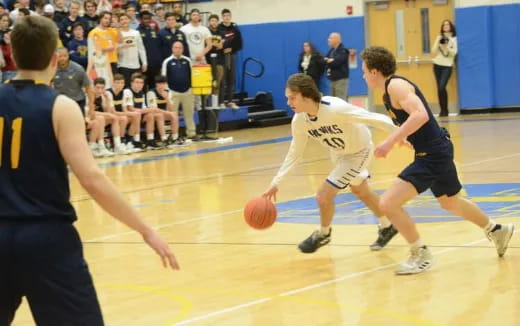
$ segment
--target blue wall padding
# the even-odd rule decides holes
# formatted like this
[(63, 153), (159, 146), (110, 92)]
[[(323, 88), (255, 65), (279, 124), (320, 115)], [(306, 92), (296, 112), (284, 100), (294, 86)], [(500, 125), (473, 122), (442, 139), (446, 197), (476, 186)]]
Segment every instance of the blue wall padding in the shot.
[(456, 9), (456, 19), (459, 48), (457, 63), (460, 110), (485, 108), (510, 107), (520, 106), (520, 94), (519, 90), (520, 79), (520, 4), (511, 5), (470, 7)]
[[(244, 41), (244, 49), (240, 52), (237, 62), (237, 91), (240, 91), (241, 62), (248, 57), (253, 57), (262, 61), (265, 66), (265, 72), (263, 76), (257, 79), (246, 77), (246, 90), (252, 97), (259, 91), (265, 91), (272, 92), (276, 108), (287, 108), (284, 92), (284, 86), (287, 79), (290, 75), (297, 72), (298, 59), (302, 48), (303, 42), (309, 40), (316, 46), (321, 53), (325, 55), (328, 50), (327, 40), (330, 32), (340, 32), (343, 38), (343, 44), (348, 48), (355, 48), (358, 55), (365, 45), (363, 17), (354, 17), (350, 18), (342, 18), (306, 21), (267, 23), (263, 24), (245, 25), (240, 26)], [(350, 76), (349, 95), (367, 95), (367, 89), (361, 73), (361, 61), (356, 69), (350, 70)], [(328, 94), (329, 88), (325, 75), (320, 84), (320, 89), (324, 94)], [(253, 62), (248, 70), (257, 72), (258, 70)]]

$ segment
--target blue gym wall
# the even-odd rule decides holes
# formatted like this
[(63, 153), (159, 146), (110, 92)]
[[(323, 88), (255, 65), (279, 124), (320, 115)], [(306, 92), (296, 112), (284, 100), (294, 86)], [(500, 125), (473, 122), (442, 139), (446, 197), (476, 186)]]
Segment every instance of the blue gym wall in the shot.
[(520, 4), (512, 4), (508, 5), (484, 6), (461, 8), (455, 10), (459, 48), (459, 53), (457, 62), (458, 72), (458, 85), (461, 110), (468, 109), (481, 109), (504, 107), (520, 107)]
[[(459, 45), (457, 67), (460, 109), (484, 109), (506, 107), (520, 107), (520, 8), (520, 4), (507, 4), (458, 8), (454, 9)], [(353, 17), (240, 25), (244, 40), (244, 50), (239, 54), (237, 80), (237, 90), (240, 90), (241, 62), (248, 57), (253, 57), (261, 60), (265, 66), (265, 75), (258, 79), (246, 77), (246, 89), (251, 97), (259, 91), (272, 91), (276, 108), (286, 108), (284, 93), (284, 83), (290, 74), (297, 72), (298, 58), (303, 42), (309, 39), (324, 55), (328, 50), (327, 39), (330, 32), (341, 32), (346, 47), (356, 49), (358, 55), (365, 45), (363, 16)], [(357, 68), (350, 71), (349, 95), (367, 95), (367, 89), (361, 73), (360, 61)], [(324, 75), (320, 87), (322, 92), (328, 95), (328, 84)], [(249, 70), (257, 71), (255, 64), (251, 63)]]
[[(258, 79), (246, 77), (246, 89), (251, 97), (259, 91), (265, 91), (272, 92), (276, 108), (287, 108), (284, 93), (284, 86), (287, 79), (290, 75), (297, 72), (298, 59), (304, 41), (311, 41), (320, 52), (325, 55), (328, 50), (327, 40), (330, 32), (340, 32), (343, 38), (345, 47), (350, 48), (356, 48), (358, 55), (365, 46), (363, 17), (353, 17), (349, 18), (341, 18), (305, 21), (282, 22), (246, 25), (240, 26), (244, 41), (244, 47), (239, 56), (239, 64), (237, 76), (237, 90), (240, 90), (241, 68), (241, 62), (246, 58), (251, 57), (261, 60), (265, 66), (264, 75)], [(349, 95), (367, 95), (367, 89), (361, 73), (361, 63), (358, 61), (358, 69), (350, 69), (350, 76)], [(328, 84), (324, 75), (320, 84), (320, 89), (324, 94), (328, 94)], [(254, 72), (258, 71), (256, 64), (250, 63), (248, 70)]]

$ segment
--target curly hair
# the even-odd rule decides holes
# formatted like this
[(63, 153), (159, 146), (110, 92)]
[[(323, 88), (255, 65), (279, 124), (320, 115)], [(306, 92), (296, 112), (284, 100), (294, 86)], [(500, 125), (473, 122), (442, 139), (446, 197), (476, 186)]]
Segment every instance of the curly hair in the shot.
[(383, 76), (387, 77), (394, 74), (396, 70), (396, 61), (394, 55), (390, 51), (385, 48), (376, 46), (372, 46), (365, 49), (361, 52), (361, 58), (365, 63), (366, 67), (370, 70), (375, 69), (381, 72)]

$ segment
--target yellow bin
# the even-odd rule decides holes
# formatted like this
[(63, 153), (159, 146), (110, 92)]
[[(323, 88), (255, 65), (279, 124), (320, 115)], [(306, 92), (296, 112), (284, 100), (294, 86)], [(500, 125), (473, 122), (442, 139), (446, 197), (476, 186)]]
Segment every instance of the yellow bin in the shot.
[(211, 65), (205, 64), (198, 64), (192, 66), (192, 84), (193, 94), (198, 95), (208, 95), (212, 93), (212, 87), (213, 81)]

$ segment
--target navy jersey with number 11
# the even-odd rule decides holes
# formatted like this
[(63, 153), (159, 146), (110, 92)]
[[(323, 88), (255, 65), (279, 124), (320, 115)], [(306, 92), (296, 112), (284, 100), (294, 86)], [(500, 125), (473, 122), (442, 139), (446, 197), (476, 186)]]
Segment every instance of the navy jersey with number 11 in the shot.
[(66, 164), (60, 152), (53, 128), (52, 114), (55, 101), (58, 95), (56, 91), (46, 85), (36, 83), (31, 80), (14, 80), (9, 83), (0, 86), (0, 220), (5, 219), (18, 220), (29, 219), (34, 220), (57, 219), (72, 221), (76, 219), (75, 211), (69, 201), (70, 195), (68, 173)]

